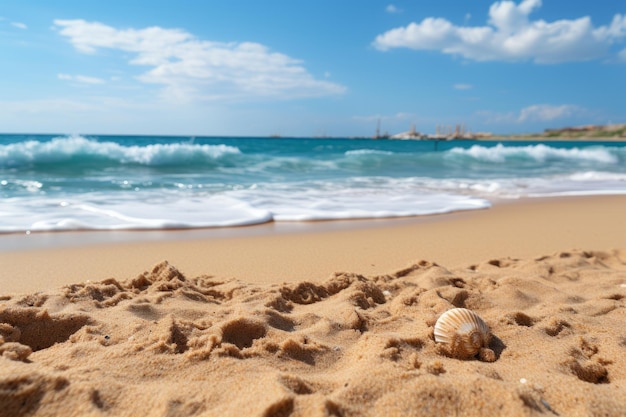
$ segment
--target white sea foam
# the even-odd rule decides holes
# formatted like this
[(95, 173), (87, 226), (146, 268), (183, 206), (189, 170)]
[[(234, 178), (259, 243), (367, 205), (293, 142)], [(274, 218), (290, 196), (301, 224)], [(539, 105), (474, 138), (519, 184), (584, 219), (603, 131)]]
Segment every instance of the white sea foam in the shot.
[(611, 195), (626, 194), (626, 174), (619, 174), (592, 172), (582, 172), (569, 175), (556, 175), (544, 177), (524, 177), (481, 179), (451, 179), (441, 180), (424, 178), (418, 186), (426, 189), (446, 191), (452, 193), (463, 193), (487, 199), (500, 199), (560, 196), (573, 195)]
[(605, 148), (593, 148), (581, 149), (577, 148), (565, 149), (557, 148), (542, 144), (523, 146), (506, 146), (499, 144), (494, 147), (487, 147), (479, 145), (474, 145), (468, 149), (458, 148), (454, 148), (450, 150), (450, 155), (463, 155), (471, 157), (478, 160), (496, 163), (502, 163), (512, 158), (527, 158), (539, 162), (558, 159), (567, 160), (590, 161), (610, 164), (614, 164), (619, 161), (618, 157)]
[(569, 176), (570, 179), (574, 181), (601, 181), (622, 182), (626, 184), (626, 174), (607, 172), (587, 171), (585, 172), (581, 172), (575, 173)]
[(302, 184), (274, 184), (270, 187), (266, 186), (257, 187), (253, 190), (247, 189), (236, 191), (232, 195), (247, 202), (252, 206), (272, 212), (274, 221), (300, 221), (404, 217), (486, 208), (491, 204), (485, 199), (456, 193), (434, 192), (415, 187), (411, 181), (389, 178), (354, 178), (344, 182), (329, 181), (325, 182), (319, 181)]
[(97, 157), (125, 164), (132, 163), (147, 165), (157, 165), (180, 164), (181, 161), (199, 159), (216, 159), (229, 154), (240, 154), (239, 148), (222, 144), (217, 145), (182, 143), (151, 144), (143, 146), (134, 145), (128, 146), (109, 141), (99, 141), (79, 136), (53, 138), (48, 141), (39, 141), (31, 140), (22, 142), (0, 145), (0, 167), (20, 166), (26, 163), (30, 164), (63, 162), (72, 158), (91, 157)]
[(133, 190), (115, 193), (89, 193), (54, 199), (44, 195), (6, 198), (0, 201), (0, 231), (96, 230), (146, 229), (217, 227), (256, 224), (271, 221), (299, 221), (403, 217), (488, 208), (490, 199), (571, 195), (626, 194), (626, 175), (608, 175), (596, 172), (582, 172), (577, 174), (548, 178), (511, 178), (470, 180), (466, 178), (453, 179), (362, 177), (349, 179), (341, 182), (334, 180), (299, 183), (259, 183), (226, 189), (216, 192), (198, 187), (189, 187), (182, 183), (175, 189), (167, 191)]
[(395, 189), (367, 188), (355, 189), (334, 187), (330, 184), (317, 184), (316, 188), (299, 189), (291, 183), (277, 186), (255, 186), (223, 193), (219, 195), (183, 193), (128, 192), (114, 196), (100, 193), (82, 195), (79, 201), (77, 196), (69, 199), (27, 198), (16, 197), (0, 202), (0, 231), (7, 232), (16, 231), (95, 230), (150, 229), (217, 227), (256, 224), (271, 221), (295, 221), (401, 217), (485, 208), (490, 206), (488, 201), (470, 196), (418, 191), (408, 192), (406, 187)]
[(0, 190), (5, 189), (9, 189), (13, 191), (25, 191), (29, 193), (35, 193), (40, 191), (43, 186), (42, 182), (33, 180), (11, 179), (13, 180), (4, 180), (0, 181)]
[(183, 198), (172, 196), (167, 197), (156, 195), (136, 195), (128, 194), (124, 197), (119, 196), (116, 201), (112, 201), (104, 194), (83, 196), (87, 201), (14, 198), (0, 202), (0, 232), (27, 231), (96, 230), (172, 229), (179, 228), (222, 227), (257, 224), (273, 220), (269, 211), (252, 207), (244, 202), (221, 196), (198, 198)]
[(386, 151), (373, 149), (359, 149), (357, 150), (353, 150), (347, 151), (346, 150), (345, 155), (349, 156), (370, 155), (393, 155), (394, 153), (390, 151)]

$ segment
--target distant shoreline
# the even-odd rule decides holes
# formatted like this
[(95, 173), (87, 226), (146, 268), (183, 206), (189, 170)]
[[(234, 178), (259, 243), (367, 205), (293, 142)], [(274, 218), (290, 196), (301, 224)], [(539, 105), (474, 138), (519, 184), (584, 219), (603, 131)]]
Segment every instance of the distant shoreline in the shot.
[(242, 136), (222, 135), (149, 134), (99, 133), (76, 133), (72, 134), (55, 132), (40, 133), (26, 132), (0, 132), (0, 136), (69, 136), (73, 135), (84, 136), (111, 137), (119, 136), (140, 137), (150, 137), (154, 136), (176, 138), (225, 138), (274, 139), (278, 140), (285, 139), (314, 139), (399, 140), (434, 141), (469, 140), (484, 141), (571, 141), (626, 142), (626, 124), (612, 124), (608, 125), (589, 125), (551, 129), (545, 129), (543, 133), (494, 134), (490, 132), (465, 133), (461, 136), (440, 136), (415, 132), (405, 132), (392, 135), (386, 134), (382, 136), (314, 136), (284, 136), (279, 134)]
[(546, 129), (542, 134), (504, 135), (506, 137), (514, 140), (518, 138), (522, 140), (559, 140), (612, 141), (626, 141), (626, 124), (613, 124), (609, 125), (592, 125), (573, 127), (567, 127), (559, 129)]
[(580, 141), (581, 142), (626, 142), (626, 137), (565, 137), (567, 136), (549, 137), (534, 135), (531, 136), (517, 135), (506, 136), (495, 136), (491, 138), (481, 138), (473, 139), (471, 140), (484, 141), (503, 141), (520, 142), (524, 141), (549, 142), (567, 141), (574, 142)]
[(500, 141), (504, 140), (511, 141), (578, 141), (626, 141), (626, 124), (611, 124), (607, 125), (587, 125), (572, 127), (567, 127), (556, 129), (545, 129), (543, 133), (501, 134), (494, 134), (490, 132), (467, 132), (458, 125), (453, 134), (450, 128), (448, 134), (426, 134), (415, 131), (413, 127), (411, 131), (382, 137), (376, 136), (372, 139), (381, 139), (386, 138), (404, 140), (431, 140), (435, 141), (458, 140), (467, 140)]

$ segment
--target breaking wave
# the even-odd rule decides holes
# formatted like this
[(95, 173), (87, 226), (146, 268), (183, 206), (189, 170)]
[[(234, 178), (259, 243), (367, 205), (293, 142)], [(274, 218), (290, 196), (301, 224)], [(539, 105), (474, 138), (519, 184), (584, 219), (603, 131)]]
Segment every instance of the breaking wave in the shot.
[(182, 143), (150, 144), (143, 146), (135, 145), (129, 146), (109, 141), (100, 141), (79, 136), (57, 137), (47, 141), (41, 141), (31, 140), (22, 142), (0, 145), (0, 168), (46, 165), (67, 163), (133, 164), (151, 166), (157, 166), (180, 165), (182, 160), (185, 164), (194, 163), (211, 162), (228, 155), (240, 154), (240, 150), (236, 147), (221, 144), (217, 145)]
[(468, 149), (458, 148), (454, 148), (449, 151), (451, 155), (457, 155), (469, 157), (479, 161), (484, 161), (494, 163), (502, 163), (520, 159), (525, 159), (540, 162), (560, 160), (568, 160), (596, 162), (611, 164), (615, 164), (619, 162), (619, 157), (606, 148), (592, 147), (583, 149), (579, 148), (564, 149), (552, 147), (544, 144), (531, 145), (525, 146), (506, 146), (499, 144), (493, 147), (487, 147), (479, 145), (474, 145)]

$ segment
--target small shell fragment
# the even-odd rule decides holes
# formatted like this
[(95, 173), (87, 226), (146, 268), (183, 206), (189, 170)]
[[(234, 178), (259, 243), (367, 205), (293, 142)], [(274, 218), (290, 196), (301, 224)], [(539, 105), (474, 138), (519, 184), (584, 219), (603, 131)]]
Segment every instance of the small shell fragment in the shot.
[(460, 359), (468, 359), (474, 357), (478, 354), (481, 360), (487, 361), (491, 362), (495, 360), (495, 353), (487, 348), (491, 339), (491, 335), (489, 327), (482, 318), (472, 311), (464, 308), (454, 308), (441, 315), (435, 324), (434, 329), (434, 336), (435, 340), (446, 355)]

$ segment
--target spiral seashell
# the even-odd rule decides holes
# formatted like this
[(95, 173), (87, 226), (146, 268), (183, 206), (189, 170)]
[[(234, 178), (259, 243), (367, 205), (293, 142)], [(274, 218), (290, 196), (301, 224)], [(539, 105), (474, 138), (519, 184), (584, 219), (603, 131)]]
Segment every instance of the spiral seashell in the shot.
[(436, 322), (434, 328), (434, 337), (436, 342), (442, 344), (441, 349), (449, 356), (460, 359), (468, 359), (474, 357), (480, 353), (480, 358), (489, 361), (493, 361), (495, 357), (488, 347), (491, 337), (490, 328), (481, 317), (472, 311), (464, 308), (454, 308), (443, 313)]

